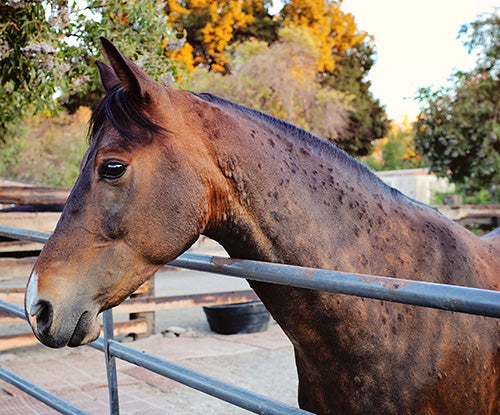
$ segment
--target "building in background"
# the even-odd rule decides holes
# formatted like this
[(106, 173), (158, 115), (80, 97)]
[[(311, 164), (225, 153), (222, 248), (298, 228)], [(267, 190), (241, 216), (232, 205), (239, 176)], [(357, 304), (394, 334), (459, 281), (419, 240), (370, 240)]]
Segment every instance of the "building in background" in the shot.
[(446, 179), (438, 177), (425, 168), (420, 168), (416, 169), (383, 171), (374, 172), (376, 175), (388, 185), (397, 189), (406, 195), (420, 202), (427, 204), (432, 204), (436, 193), (452, 193), (455, 189), (455, 185), (451, 183)]

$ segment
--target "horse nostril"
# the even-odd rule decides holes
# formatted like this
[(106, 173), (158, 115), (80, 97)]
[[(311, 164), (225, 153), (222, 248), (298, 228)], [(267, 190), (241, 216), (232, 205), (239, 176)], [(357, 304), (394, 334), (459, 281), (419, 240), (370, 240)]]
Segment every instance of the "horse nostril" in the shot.
[(37, 304), (35, 304), (32, 310), (32, 315), (36, 320), (36, 328), (39, 333), (45, 332), (49, 330), (52, 323), (53, 315), (53, 307), (48, 301), (44, 300), (40, 300)]

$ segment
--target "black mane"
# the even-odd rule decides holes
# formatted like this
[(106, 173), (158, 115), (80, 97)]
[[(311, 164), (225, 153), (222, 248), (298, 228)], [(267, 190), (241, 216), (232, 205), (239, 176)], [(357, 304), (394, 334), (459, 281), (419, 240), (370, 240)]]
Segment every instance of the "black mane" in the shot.
[(138, 100), (134, 97), (125, 89), (118, 87), (108, 92), (106, 96), (99, 102), (91, 117), (89, 124), (89, 132), (88, 136), (89, 142), (92, 142), (98, 135), (105, 122), (108, 121), (129, 144), (137, 143), (142, 144), (146, 144), (150, 143), (154, 135), (160, 133), (165, 133), (166, 131), (163, 127), (156, 123), (147, 115), (145, 111), (148, 102), (144, 99)]
[(229, 107), (237, 110), (243, 113), (246, 113), (253, 116), (258, 119), (264, 121), (274, 127), (277, 127), (299, 138), (321, 142), (328, 144), (332, 147), (336, 148), (333, 144), (329, 143), (294, 125), (265, 113), (233, 102), (215, 95), (208, 93), (192, 93), (202, 99), (209, 102)]

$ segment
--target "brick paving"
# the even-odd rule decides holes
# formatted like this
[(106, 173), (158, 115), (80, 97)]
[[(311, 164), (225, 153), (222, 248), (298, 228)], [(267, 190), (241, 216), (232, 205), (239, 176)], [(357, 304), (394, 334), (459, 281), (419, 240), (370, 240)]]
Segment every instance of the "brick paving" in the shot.
[[(277, 325), (273, 323), (266, 332), (226, 336), (206, 333), (197, 338), (181, 337), (171, 338), (155, 335), (128, 344), (136, 348), (228, 382), (242, 386), (296, 406), (296, 378), (291, 344)], [(109, 408), (104, 357), (102, 353), (88, 347), (72, 349), (52, 350), (39, 345), (13, 352), (0, 353), (0, 365), (33, 382), (94, 415), (109, 414)], [(174, 414), (178, 415), (239, 414), (248, 412), (230, 406), (213, 398), (141, 368), (123, 361), (117, 361), (119, 388), (120, 411), (121, 415), (139, 415)], [(22, 415), (26, 414), (49, 415), (58, 413), (6, 382), (0, 381), (0, 415)]]

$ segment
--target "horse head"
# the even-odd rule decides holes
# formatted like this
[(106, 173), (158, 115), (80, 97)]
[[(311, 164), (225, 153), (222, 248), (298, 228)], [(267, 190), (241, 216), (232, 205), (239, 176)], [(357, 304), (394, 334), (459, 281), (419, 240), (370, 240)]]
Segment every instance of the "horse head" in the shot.
[(26, 313), (35, 334), (40, 341), (51, 347), (76, 346), (93, 341), (99, 334), (98, 313), (120, 303), (140, 286), (162, 265), (173, 259), (189, 247), (203, 231), (208, 213), (202, 170), (205, 163), (199, 159), (200, 149), (188, 140), (181, 139), (183, 134), (169, 129), (168, 121), (180, 116), (178, 112), (180, 91), (173, 97), (171, 91), (157, 83), (117, 50), (108, 40), (102, 39), (104, 50), (112, 68), (101, 62), (97, 63), (106, 95), (93, 113), (90, 130), (91, 143), (80, 165), (80, 173), (55, 230), (43, 249), (34, 267), (27, 285), (25, 304)]

